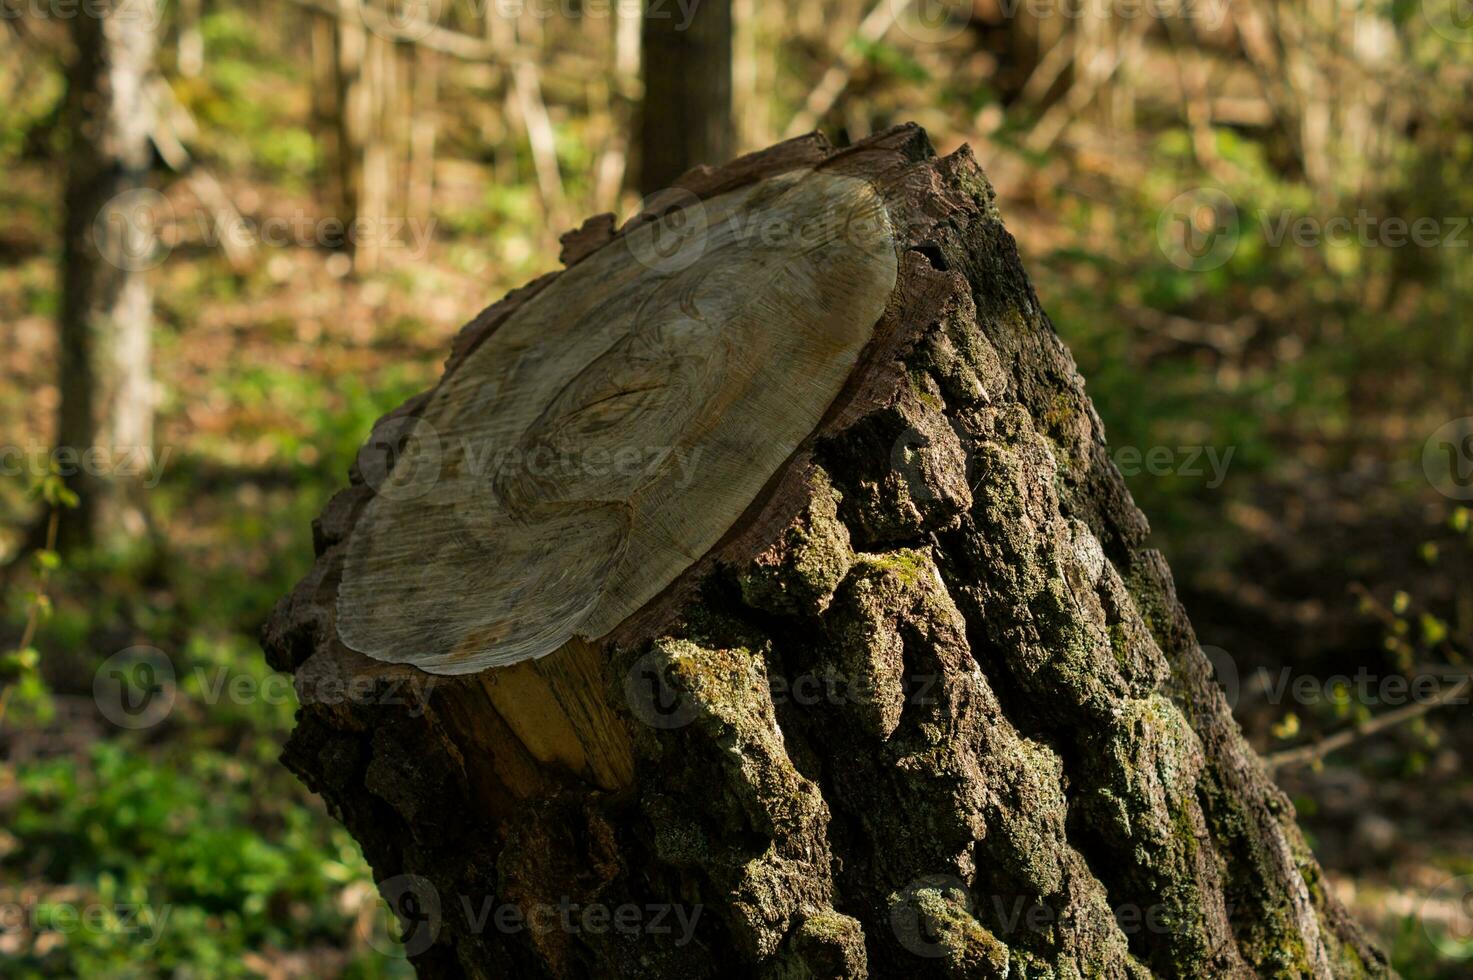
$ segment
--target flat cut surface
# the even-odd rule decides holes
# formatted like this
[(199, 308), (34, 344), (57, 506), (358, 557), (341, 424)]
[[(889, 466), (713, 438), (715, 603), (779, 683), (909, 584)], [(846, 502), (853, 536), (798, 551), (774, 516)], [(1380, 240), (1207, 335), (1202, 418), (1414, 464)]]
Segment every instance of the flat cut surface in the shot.
[(897, 259), (891, 224), (877, 192), (863, 180), (814, 171), (793, 171), (690, 206), (633, 230), (564, 272), (509, 317), (438, 387), (417, 419), (400, 419), (396, 456), (350, 537), (338, 599), (338, 630), (345, 645), (369, 656), (442, 674), (468, 673), (548, 655), (574, 637), (597, 640), (651, 600), (722, 537), (803, 439), (813, 431), (853, 370), (896, 283)]

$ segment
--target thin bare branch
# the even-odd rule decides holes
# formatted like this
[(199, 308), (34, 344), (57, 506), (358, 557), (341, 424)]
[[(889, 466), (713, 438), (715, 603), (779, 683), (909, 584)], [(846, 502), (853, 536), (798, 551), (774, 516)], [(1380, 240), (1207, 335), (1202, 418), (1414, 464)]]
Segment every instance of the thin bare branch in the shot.
[(850, 83), (854, 72), (864, 59), (863, 45), (873, 44), (882, 39), (908, 5), (908, 0), (880, 0), (859, 25), (854, 37), (861, 45), (846, 45), (838, 59), (824, 74), (817, 85), (810, 93), (802, 109), (794, 116), (785, 132), (785, 138), (792, 138), (812, 131), (838, 100)]
[(1310, 764), (1322, 759), (1328, 754), (1355, 742), (1427, 714), (1439, 707), (1453, 703), (1459, 703), (1458, 699), (1473, 689), (1473, 677), (1465, 677), (1460, 683), (1445, 689), (1433, 698), (1401, 707), (1352, 726), (1310, 743), (1267, 755), (1263, 759), (1272, 768), (1276, 769), (1287, 766)]

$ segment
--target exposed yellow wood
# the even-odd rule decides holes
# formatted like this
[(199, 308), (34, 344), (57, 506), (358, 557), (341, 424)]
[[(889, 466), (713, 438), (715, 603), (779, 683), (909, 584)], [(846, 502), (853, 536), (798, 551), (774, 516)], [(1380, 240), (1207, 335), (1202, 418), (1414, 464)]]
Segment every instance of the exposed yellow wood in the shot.
[[(345, 644), (372, 657), (446, 674), (468, 673), (546, 656), (576, 636), (590, 641), (606, 634), (661, 591), (720, 539), (802, 440), (812, 432), (852, 371), (896, 282), (897, 259), (890, 222), (877, 192), (863, 180), (799, 170), (696, 204), (633, 231), (569, 269), (517, 310), (442, 383), (406, 434), (403, 450), (352, 533), (339, 594), (339, 630)], [(539, 749), (573, 762), (572, 747), (550, 722)], [(517, 685), (536, 683), (533, 674), (521, 673), (494, 683), (500, 700), (515, 701)]]
[(571, 640), (551, 656), (487, 672), (478, 679), (501, 718), (535, 758), (544, 763), (558, 766), (612, 791), (631, 784), (633, 775), (632, 751), (625, 732), (604, 697), (598, 649), (585, 641)]

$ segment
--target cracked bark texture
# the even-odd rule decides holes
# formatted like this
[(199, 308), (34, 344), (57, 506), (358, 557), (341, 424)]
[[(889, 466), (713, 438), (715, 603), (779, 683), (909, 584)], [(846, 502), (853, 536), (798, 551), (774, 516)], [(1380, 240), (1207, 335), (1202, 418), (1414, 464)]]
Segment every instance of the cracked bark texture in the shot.
[[(858, 370), (824, 421), (721, 543), (645, 609), (599, 643), (521, 678), (437, 677), (360, 656), (337, 639), (334, 598), (347, 538), (371, 489), (357, 472), (315, 525), (316, 564), (263, 632), (270, 663), (296, 673), (302, 708), (283, 757), (358, 838), (392, 906), (411, 921), (406, 943), (421, 977), (1387, 977), (1390, 969), (1330, 893), (1284, 797), (1242, 738), (1174, 591), (1170, 574), (1107, 451), (1103, 427), (1025, 275), (985, 178), (967, 148), (938, 159), (921, 130), (907, 125), (841, 150), (812, 135), (680, 181), (699, 198), (797, 167), (821, 167), (871, 180), (886, 200), (901, 248), (899, 283)], [(474, 915), (488, 901), (524, 909), (562, 905), (698, 910), (694, 931), (568, 927), (565, 920), (503, 929)], [(547, 276), (483, 312), (457, 339), (448, 372)], [(620, 231), (604, 216), (564, 238), (569, 265), (617, 240)], [(389, 417), (416, 412), (423, 395)], [(424, 923), (425, 894), (439, 912)]]

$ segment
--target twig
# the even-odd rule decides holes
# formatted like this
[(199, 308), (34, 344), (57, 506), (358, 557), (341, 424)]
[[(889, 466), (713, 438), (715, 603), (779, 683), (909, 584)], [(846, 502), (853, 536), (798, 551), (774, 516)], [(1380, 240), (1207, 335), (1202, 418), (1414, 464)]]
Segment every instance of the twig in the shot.
[(512, 77), (517, 106), (526, 128), (541, 195), (547, 215), (554, 225), (560, 227), (563, 223), (564, 191), (556, 155), (555, 136), (541, 91), (538, 68), (530, 61), (521, 61), (514, 64)]
[[(831, 65), (809, 95), (803, 107), (792, 119), (785, 132), (785, 138), (791, 138), (811, 132), (837, 101), (849, 84), (855, 71), (864, 58), (864, 52), (860, 46), (846, 46), (835, 64)], [(908, 0), (879, 0), (857, 27), (855, 38), (864, 44), (873, 44), (882, 39), (908, 5)]]
[[(1126, 51), (1118, 42), (1113, 52), (1102, 48), (1084, 63), (1083, 77), (1077, 79), (1063, 98), (1043, 113), (1023, 143), (1030, 152), (1041, 155), (1048, 152), (1078, 115), (1113, 77), (1123, 62)], [(1142, 17), (1136, 31), (1144, 31), (1148, 18)]]
[(1147, 333), (1163, 336), (1180, 344), (1204, 347), (1226, 356), (1239, 355), (1255, 333), (1255, 325), (1251, 317), (1242, 317), (1229, 323), (1216, 323), (1201, 321), (1173, 314), (1167, 314), (1151, 308), (1122, 305), (1118, 307), (1120, 315)]
[(1039, 61), (1019, 91), (1019, 100), (1029, 104), (1037, 104), (1042, 102), (1074, 59), (1073, 32), (1068, 32), (1061, 35)]
[[(1201, 51), (1189, 52), (1195, 39), (1187, 35), (1186, 24), (1168, 16), (1165, 20), (1168, 43), (1177, 76), (1183, 116), (1191, 132), (1194, 156), (1201, 167), (1220, 181), (1225, 180), (1226, 170), (1216, 149), (1216, 138), (1212, 124), (1209, 70), (1205, 56)], [(1189, 65), (1190, 53), (1196, 56)]]
[(1312, 763), (1337, 750), (1357, 741), (1428, 713), (1441, 706), (1452, 703), (1473, 688), (1473, 677), (1465, 677), (1460, 683), (1444, 690), (1429, 700), (1404, 706), (1359, 723), (1308, 744), (1266, 755), (1264, 761), (1272, 768)]
[[(1350, 585), (1349, 591), (1363, 602), (1371, 614), (1393, 635), (1400, 635), (1401, 617), (1383, 605), (1363, 584), (1357, 582)], [(1450, 637), (1444, 636), (1435, 646), (1442, 651), (1449, 661), (1460, 664), (1464, 659), (1462, 651), (1452, 641)], [(1459, 636), (1460, 641), (1466, 648), (1469, 637)]]
[(629, 116), (622, 99), (616, 103), (606, 79), (591, 79), (588, 88), (588, 98), (591, 117), (608, 120), (598, 130), (597, 140), (603, 143), (594, 170), (594, 210), (599, 211), (617, 210), (619, 193), (623, 183), (627, 162), (627, 146), (624, 127), (618, 123)]
[[(422, 21), (413, 21), (403, 24), (397, 23), (386, 14), (364, 5), (359, 14), (349, 15), (357, 18), (376, 35), (397, 42), (415, 45), (471, 62), (493, 62), (506, 58), (523, 61), (549, 62), (549, 55), (534, 49), (521, 47), (501, 49), (486, 39)], [(590, 59), (576, 54), (564, 52), (556, 55), (554, 59), (559, 69), (581, 76), (604, 69)], [(345, 19), (345, 14), (330, 0), (287, 0), (292, 4), (334, 19)]]
[(156, 120), (151, 139), (161, 158), (170, 169), (184, 176), (201, 204), (211, 212), (210, 218), (221, 231), (216, 237), (232, 267), (238, 271), (249, 267), (253, 256), (254, 242), (232, 232), (244, 226), (244, 219), (223, 187), (210, 170), (191, 155), (185, 142), (198, 134), (198, 127), (189, 111), (181, 104), (167, 80), (157, 76), (149, 90), (156, 109)]

